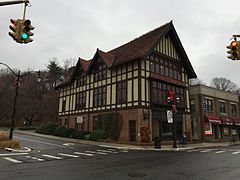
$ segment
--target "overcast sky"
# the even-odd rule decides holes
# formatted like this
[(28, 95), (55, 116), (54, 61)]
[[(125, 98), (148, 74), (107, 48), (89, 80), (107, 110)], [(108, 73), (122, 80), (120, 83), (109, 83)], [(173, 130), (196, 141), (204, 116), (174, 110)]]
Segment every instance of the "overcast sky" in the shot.
[(33, 37), (34, 41), (26, 45), (17, 43), (8, 35), (10, 22), (10, 18), (21, 19), (23, 14), (23, 4), (0, 7), (0, 62), (5, 62), (13, 68), (17, 68), (23, 71), (29, 68), (33, 70), (46, 69), (49, 59), (53, 57), (57, 58), (61, 64), (67, 58), (76, 58), (81, 57), (85, 59), (91, 59), (98, 48), (104, 51), (108, 51), (129, 41), (172, 20), (178, 34), (187, 54), (198, 77), (208, 84), (213, 77), (226, 77), (240, 86), (240, 61), (232, 61), (227, 58), (226, 47), (230, 42), (231, 35), (240, 33), (240, 16), (239, 12), (240, 0), (164, 0), (88, 0), (30, 0), (32, 7), (27, 7), (27, 18), (31, 20), (32, 24), (35, 28)]

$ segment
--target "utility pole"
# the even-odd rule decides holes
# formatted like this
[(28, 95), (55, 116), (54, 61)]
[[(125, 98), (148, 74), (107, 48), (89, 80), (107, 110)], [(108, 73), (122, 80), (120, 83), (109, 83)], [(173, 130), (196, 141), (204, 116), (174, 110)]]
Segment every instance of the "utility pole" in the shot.
[(6, 1), (0, 2), (0, 6), (3, 6), (12, 5), (24, 3), (28, 4), (29, 2), (29, 0), (24, 0), (20, 1)]

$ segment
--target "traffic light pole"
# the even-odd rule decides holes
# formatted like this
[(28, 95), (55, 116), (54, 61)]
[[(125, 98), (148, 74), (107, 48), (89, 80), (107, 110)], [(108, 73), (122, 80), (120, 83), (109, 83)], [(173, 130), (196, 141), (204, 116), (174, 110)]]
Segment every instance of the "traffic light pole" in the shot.
[(25, 4), (29, 3), (29, 0), (24, 0), (20, 1), (8, 1), (0, 2), (0, 6), (3, 6), (12, 5), (25, 3)]

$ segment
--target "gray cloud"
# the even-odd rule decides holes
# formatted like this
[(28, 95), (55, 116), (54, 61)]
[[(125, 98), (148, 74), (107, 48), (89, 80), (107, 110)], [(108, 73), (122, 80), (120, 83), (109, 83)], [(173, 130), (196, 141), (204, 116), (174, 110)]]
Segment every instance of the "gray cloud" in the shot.
[(228, 78), (240, 85), (240, 80), (238, 80), (238, 66), (240, 62), (234, 62), (227, 59), (226, 47), (230, 42), (229, 40), (232, 34), (240, 33), (240, 18), (238, 14), (238, 9), (240, 2), (237, 0), (227, 1), (211, 0), (183, 0), (185, 1), (173, 0), (166, 1), (160, 0), (123, 0), (119, 1), (107, 0), (83, 0), (79, 1), (75, 0), (70, 1), (54, 0), (31, 0), (32, 7), (27, 9), (27, 18), (31, 19), (33, 25), (36, 29), (34, 31), (33, 42), (26, 45), (16, 44), (8, 35), (9, 30), (10, 18), (21, 18), (23, 11), (23, 5), (0, 7), (0, 61), (4, 61), (12, 67), (24, 70), (28, 68), (35, 69), (41, 69), (46, 68), (49, 58), (56, 57), (60, 60), (71, 57), (76, 58), (81, 57), (85, 59), (92, 58), (97, 48), (107, 51), (131, 40), (161, 25), (173, 20), (174, 25), (192, 64), (199, 78), (208, 83), (214, 77), (219, 76)]

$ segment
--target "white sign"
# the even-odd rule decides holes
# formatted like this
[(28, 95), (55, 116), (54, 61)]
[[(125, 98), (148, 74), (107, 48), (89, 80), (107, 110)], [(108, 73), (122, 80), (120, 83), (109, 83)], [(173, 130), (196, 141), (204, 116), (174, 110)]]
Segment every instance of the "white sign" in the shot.
[(173, 123), (173, 111), (172, 110), (168, 110), (167, 113), (167, 117), (168, 123)]
[(77, 119), (77, 123), (83, 123), (83, 117), (82, 116), (78, 116)]

